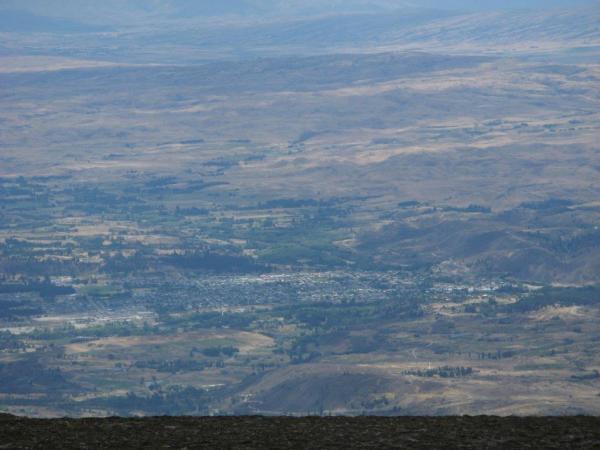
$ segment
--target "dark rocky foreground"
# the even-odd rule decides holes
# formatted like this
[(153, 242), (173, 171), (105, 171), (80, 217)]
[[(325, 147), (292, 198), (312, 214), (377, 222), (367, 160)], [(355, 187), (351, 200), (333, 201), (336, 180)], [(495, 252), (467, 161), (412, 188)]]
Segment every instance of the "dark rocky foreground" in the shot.
[(358, 418), (276, 418), (254, 417), (193, 418), (186, 417), (174, 418), (123, 419), (119, 418), (71, 420), (67, 419), (45, 420), (26, 419), (3, 415), (0, 419), (0, 449), (47, 449), (62, 448), (114, 449), (121, 448), (144, 449), (174, 448), (299, 449), (395, 448), (416, 449), (600, 449), (600, 418), (579, 417), (557, 418), (516, 418), (470, 417), (420, 418), (419, 417), (389, 418), (362, 417)]

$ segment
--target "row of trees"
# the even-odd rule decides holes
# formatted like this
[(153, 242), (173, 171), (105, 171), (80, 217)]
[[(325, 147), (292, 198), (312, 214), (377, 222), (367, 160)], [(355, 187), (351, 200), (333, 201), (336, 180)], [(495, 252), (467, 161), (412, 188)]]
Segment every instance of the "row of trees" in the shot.
[(402, 372), (404, 375), (422, 377), (428, 377), (455, 378), (459, 378), (469, 376), (473, 374), (473, 368), (469, 367), (454, 367), (444, 366), (442, 367), (432, 368), (424, 370), (410, 370)]

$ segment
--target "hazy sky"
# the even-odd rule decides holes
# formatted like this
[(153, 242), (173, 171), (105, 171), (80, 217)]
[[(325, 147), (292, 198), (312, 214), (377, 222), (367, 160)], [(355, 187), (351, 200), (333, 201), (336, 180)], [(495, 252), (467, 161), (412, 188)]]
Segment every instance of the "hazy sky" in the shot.
[[(510, 8), (539, 8), (560, 7), (571, 8), (581, 5), (600, 5), (600, 0), (218, 0), (45, 0), (0, 0), (0, 26), (4, 22), (21, 21), (25, 27), (29, 19), (13, 14), (16, 10), (39, 16), (48, 16), (67, 19), (78, 22), (104, 25), (143, 22), (149, 18), (156, 19), (174, 17), (209, 17), (227, 15), (260, 17), (269, 15), (282, 16), (299, 16), (329, 13), (373, 12), (406, 8), (405, 7), (458, 10), (472, 10)], [(12, 17), (5, 13), (2, 18), (2, 10), (12, 10)]]
[(448, 9), (542, 8), (553, 6), (570, 7), (577, 4), (593, 4), (600, 5), (600, 0), (218, 0), (104, 0), (100, 2), (96, 0), (0, 0), (0, 9), (25, 9), (43, 14), (66, 14), (70, 16), (87, 14), (95, 9), (100, 10), (112, 9), (116, 12), (120, 10), (127, 11), (132, 11), (136, 10), (140, 12), (185, 10), (200, 13), (223, 13), (236, 12), (245, 13), (261, 10), (284, 10), (292, 11), (312, 9), (317, 10), (354, 10), (358, 9), (381, 8), (391, 9), (409, 6)]
[(536, 8), (561, 7), (567, 8), (577, 4), (600, 4), (598, 0), (419, 0), (411, 3), (422, 6), (447, 9), (487, 9), (510, 8)]

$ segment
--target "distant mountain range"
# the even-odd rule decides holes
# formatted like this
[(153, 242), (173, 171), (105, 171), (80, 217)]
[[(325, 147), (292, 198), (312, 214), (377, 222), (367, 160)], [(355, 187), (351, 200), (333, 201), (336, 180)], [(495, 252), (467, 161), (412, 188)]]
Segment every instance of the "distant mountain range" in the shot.
[[(232, 0), (220, 2), (181, 0), (108, 0), (101, 2), (86, 0), (0, 0), (0, 32), (11, 33), (11, 38), (0, 44), (0, 55), (23, 54), (82, 58), (116, 62), (159, 63), (178, 63), (184, 54), (187, 62), (298, 54), (306, 55), (344, 52), (421, 51), (477, 54), (538, 53), (569, 49), (596, 52), (600, 47), (600, 2), (591, 0), (575, 2), (582, 7), (552, 8), (548, 6), (567, 6), (565, 1), (550, 1), (542, 7), (537, 0), (496, 2), (446, 1), (425, 0), (415, 7), (414, 1), (360, 0), (320, 2), (311, 0), (302, 3), (279, 0)], [(38, 33), (35, 47), (28, 41), (30, 33)], [(531, 8), (514, 10), (506, 9), (511, 5)], [(469, 11), (475, 7), (489, 10)]]

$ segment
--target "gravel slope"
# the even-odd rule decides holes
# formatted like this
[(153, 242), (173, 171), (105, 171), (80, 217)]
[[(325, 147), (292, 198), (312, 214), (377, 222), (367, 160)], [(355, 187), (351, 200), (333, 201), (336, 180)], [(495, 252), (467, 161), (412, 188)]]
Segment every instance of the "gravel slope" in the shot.
[(119, 418), (68, 420), (36, 420), (0, 415), (0, 448), (19, 449), (87, 448), (100, 449), (128, 448), (135, 449), (174, 448), (225, 448), (248, 449), (258, 448), (295, 449), (373, 448), (446, 449), (517, 449), (589, 449), (600, 448), (600, 418), (579, 417), (553, 418), (446, 417), (440, 418), (421, 418), (417, 417), (385, 418), (366, 417), (356, 418), (268, 418), (264, 417), (172, 418), (124, 419)]

